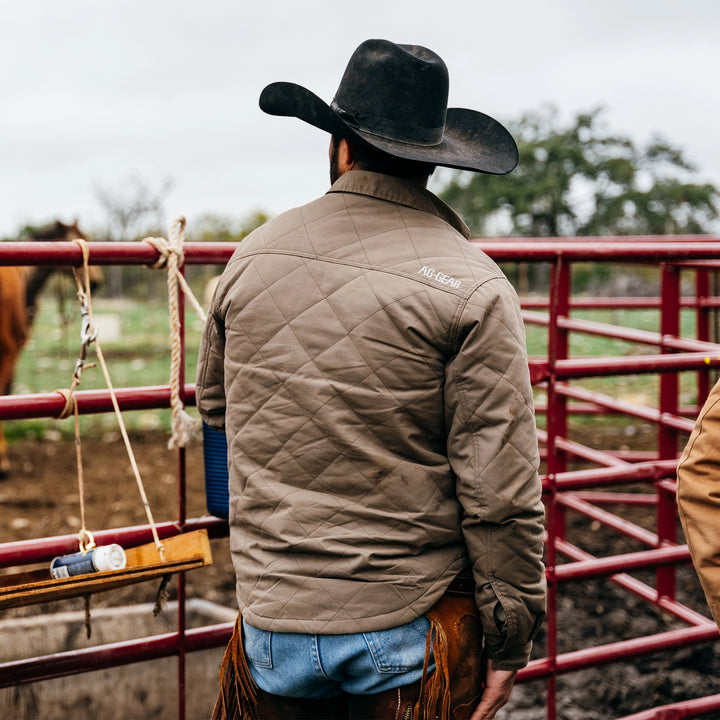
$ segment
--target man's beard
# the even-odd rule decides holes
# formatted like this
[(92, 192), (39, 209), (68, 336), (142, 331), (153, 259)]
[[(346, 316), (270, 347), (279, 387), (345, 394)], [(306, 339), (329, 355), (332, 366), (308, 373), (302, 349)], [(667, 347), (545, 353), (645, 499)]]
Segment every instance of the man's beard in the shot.
[(335, 183), (340, 176), (338, 165), (339, 143), (333, 139), (332, 144), (330, 162), (330, 177), (331, 185)]

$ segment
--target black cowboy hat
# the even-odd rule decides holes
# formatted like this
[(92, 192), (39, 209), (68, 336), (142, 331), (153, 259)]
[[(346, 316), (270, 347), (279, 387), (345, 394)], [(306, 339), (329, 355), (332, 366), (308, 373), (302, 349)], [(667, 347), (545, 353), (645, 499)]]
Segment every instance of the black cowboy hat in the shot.
[(494, 174), (506, 174), (513, 170), (518, 160), (518, 151), (514, 140), (505, 127), (491, 117), (473, 110), (447, 107), (449, 81), (447, 68), (441, 58), (427, 48), (411, 45), (399, 45), (386, 40), (375, 39), (363, 42), (352, 55), (331, 106), (302, 86), (286, 82), (276, 82), (265, 87), (260, 96), (260, 108), (268, 114), (295, 117), (330, 133), (362, 142), (396, 157), (437, 165)]

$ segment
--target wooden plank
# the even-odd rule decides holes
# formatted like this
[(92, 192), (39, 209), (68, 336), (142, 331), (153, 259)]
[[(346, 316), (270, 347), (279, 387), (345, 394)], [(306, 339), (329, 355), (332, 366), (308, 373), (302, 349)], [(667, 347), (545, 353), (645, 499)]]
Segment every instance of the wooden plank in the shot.
[(179, 560), (199, 557), (203, 559), (203, 564), (212, 564), (212, 559), (207, 530), (198, 530), (167, 538), (161, 541), (164, 559), (161, 559), (158, 549), (154, 543), (150, 543), (133, 548), (126, 549), (127, 567), (144, 566), (165, 562), (172, 562)]
[(160, 561), (157, 547), (153, 543), (126, 550), (129, 566), (120, 570), (74, 576), (54, 580), (47, 569), (0, 577), (0, 609), (74, 597), (91, 594), (141, 582), (173, 573), (187, 571), (213, 563), (207, 531), (203, 529), (162, 540), (165, 561)]

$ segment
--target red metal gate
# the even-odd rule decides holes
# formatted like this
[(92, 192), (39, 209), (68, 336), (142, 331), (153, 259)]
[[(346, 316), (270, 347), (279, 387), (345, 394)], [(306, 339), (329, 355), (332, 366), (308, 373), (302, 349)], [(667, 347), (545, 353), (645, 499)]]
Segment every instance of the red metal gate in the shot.
[[(518, 682), (544, 681), (547, 689), (547, 718), (557, 718), (556, 683), (559, 675), (647, 654), (716, 640), (719, 632), (709, 617), (681, 604), (676, 597), (675, 567), (689, 563), (687, 547), (676, 538), (675, 475), (677, 458), (711, 385), (711, 371), (720, 366), (720, 344), (711, 341), (713, 316), (720, 302), (711, 292), (711, 280), (720, 266), (720, 237), (641, 238), (519, 239), (475, 242), (497, 261), (549, 267), (549, 293), (522, 300), (526, 325), (547, 328), (547, 354), (529, 360), (533, 383), (545, 399), (538, 401), (538, 418), (545, 418), (545, 427), (537, 430), (545, 462), (543, 483), (547, 512), (546, 560), (549, 589), (546, 657), (534, 659), (518, 676)], [(567, 584), (592, 578), (605, 578), (683, 623), (679, 629), (568, 652), (558, 652), (558, 598)], [(0, 688), (171, 655), (178, 657), (178, 718), (185, 719), (185, 654), (226, 644), (232, 624), (186, 629), (184, 581), (179, 581), (178, 626), (174, 633), (100, 647), (28, 659), (0, 666)], [(583, 297), (572, 294), (573, 269), (584, 263), (613, 263), (657, 269), (661, 291), (652, 297)], [(616, 448), (596, 448), (573, 439), (570, 424), (578, 414), (628, 417), (657, 426), (657, 447), (651, 452), (621, 452)], [(573, 512), (646, 546), (642, 551), (598, 557), (566, 539), (566, 513)], [(0, 243), (0, 265), (82, 264), (81, 250), (75, 243)], [(0, 568), (43, 562), (76, 548), (77, 538), (73, 535), (0, 544)], [(659, 376), (657, 401), (649, 405), (581, 387), (580, 379), (626, 375)], [(58, 393), (0, 397), (0, 420), (59, 417), (65, 401)], [(97, 265), (151, 265), (159, 258), (156, 247), (143, 243), (91, 243), (90, 262)], [(651, 308), (659, 311), (658, 331), (644, 331), (574, 317), (578, 310), (594, 308)], [(187, 518), (185, 507), (185, 449), (178, 450), (179, 497), (177, 522), (158, 526), (163, 538), (185, 529), (207, 528), (214, 538), (228, 534), (225, 522), (213, 517)], [(571, 355), (571, 339), (579, 335), (596, 335), (630, 342), (649, 350), (623, 357), (579, 357)], [(123, 387), (116, 391), (121, 410), (168, 408), (171, 390), (164, 387)], [(720, 696), (716, 695), (638, 713), (633, 719), (694, 717), (720, 710)], [(235, 246), (223, 243), (186, 243), (185, 264), (218, 264), (228, 260)], [(96, 534), (99, 541), (132, 545), (151, 540), (149, 527), (133, 527)], [(80, 414), (113, 411), (108, 391), (76, 391)], [(651, 531), (628, 520), (621, 509), (640, 504), (655, 508), (656, 527)], [(679, 376), (690, 371), (696, 374), (695, 400), (689, 408), (680, 403)], [(683, 338), (680, 329), (681, 310), (689, 308), (696, 313), (695, 335)], [(185, 382), (183, 371), (181, 396), (186, 406), (194, 403), (194, 386)], [(631, 573), (641, 569), (654, 569), (654, 585), (639, 581)], [(646, 486), (647, 492), (617, 492), (616, 486)], [(693, 291), (684, 290), (691, 275)]]

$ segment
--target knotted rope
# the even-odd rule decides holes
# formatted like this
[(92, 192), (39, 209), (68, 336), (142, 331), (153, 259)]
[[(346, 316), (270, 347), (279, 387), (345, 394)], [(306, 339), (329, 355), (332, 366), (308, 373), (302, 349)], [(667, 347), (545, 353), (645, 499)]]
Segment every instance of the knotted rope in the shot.
[(180, 373), (183, 359), (178, 287), (180, 287), (195, 310), (202, 323), (205, 323), (206, 315), (181, 272), (184, 261), (183, 247), (186, 221), (184, 217), (180, 217), (171, 224), (167, 241), (163, 238), (151, 237), (143, 239), (158, 251), (159, 257), (153, 268), (167, 268), (167, 276), (171, 348), (170, 393), (172, 434), (167, 446), (171, 449), (185, 447), (197, 429), (197, 423), (185, 410), (181, 396)]

